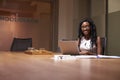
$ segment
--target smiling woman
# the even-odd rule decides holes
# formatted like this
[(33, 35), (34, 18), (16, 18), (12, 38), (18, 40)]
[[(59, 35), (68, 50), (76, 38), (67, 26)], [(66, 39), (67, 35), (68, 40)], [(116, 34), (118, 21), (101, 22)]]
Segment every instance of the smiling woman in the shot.
[(101, 50), (102, 52), (101, 47), (101, 41), (99, 36), (97, 36), (96, 27), (92, 19), (83, 19), (80, 23), (79, 30), (79, 32), (78, 39), (79, 37), (78, 41), (78, 45), (80, 53), (81, 54), (89, 55), (92, 54), (98, 54), (96, 55), (101, 54)]
[(82, 32), (83, 30), (84, 35), (88, 36), (90, 32), (90, 24), (87, 22), (83, 22), (83, 24), (81, 26)]

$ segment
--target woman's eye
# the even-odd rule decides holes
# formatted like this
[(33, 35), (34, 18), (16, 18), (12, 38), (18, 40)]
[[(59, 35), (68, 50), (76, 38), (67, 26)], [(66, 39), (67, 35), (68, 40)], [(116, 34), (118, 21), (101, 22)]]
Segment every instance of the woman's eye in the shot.
[(82, 26), (82, 28), (89, 28), (89, 26)]

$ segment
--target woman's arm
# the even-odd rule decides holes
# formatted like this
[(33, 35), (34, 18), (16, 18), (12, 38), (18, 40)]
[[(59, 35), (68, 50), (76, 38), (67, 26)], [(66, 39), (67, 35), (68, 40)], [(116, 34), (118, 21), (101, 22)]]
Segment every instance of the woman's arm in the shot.
[(97, 37), (97, 54), (100, 55), (101, 55), (102, 50), (101, 39), (100, 37)]
[(93, 53), (89, 51), (80, 51), (79, 54), (84, 55), (92, 55)]

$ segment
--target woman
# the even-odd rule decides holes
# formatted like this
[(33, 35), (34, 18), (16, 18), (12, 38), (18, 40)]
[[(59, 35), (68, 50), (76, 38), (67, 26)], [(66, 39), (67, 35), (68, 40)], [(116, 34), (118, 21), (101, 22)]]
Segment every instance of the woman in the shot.
[(80, 54), (91, 55), (91, 54), (100, 55), (102, 50), (100, 49), (102, 49), (101, 46), (101, 40), (99, 36), (97, 36), (96, 27), (94, 23), (91, 19), (85, 19), (81, 21), (79, 27), (78, 43), (78, 45), (80, 52), (79, 51)]

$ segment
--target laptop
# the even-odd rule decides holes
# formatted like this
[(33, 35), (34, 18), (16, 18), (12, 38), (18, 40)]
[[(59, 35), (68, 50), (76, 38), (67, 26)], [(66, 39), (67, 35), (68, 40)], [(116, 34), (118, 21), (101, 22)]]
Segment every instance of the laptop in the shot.
[(63, 40), (59, 41), (59, 44), (60, 50), (62, 54), (71, 55), (79, 55), (78, 42), (79, 41), (73, 40), (75, 41), (71, 40)]

